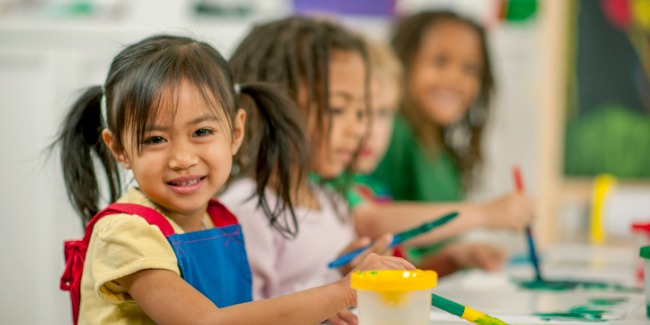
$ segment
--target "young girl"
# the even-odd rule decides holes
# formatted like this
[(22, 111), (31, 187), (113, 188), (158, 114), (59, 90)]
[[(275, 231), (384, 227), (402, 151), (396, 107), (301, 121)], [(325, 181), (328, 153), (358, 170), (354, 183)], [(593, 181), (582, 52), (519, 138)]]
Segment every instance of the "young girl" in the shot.
[[(111, 200), (119, 202), (102, 211), (87, 230), (91, 235), (81, 276), (79, 322), (85, 324), (109, 323), (176, 324), (204, 323), (213, 324), (293, 324), (316, 323), (353, 304), (355, 297), (345, 278), (335, 283), (280, 298), (250, 304), (250, 275), (242, 235), (236, 218), (218, 202), (211, 199), (226, 181), (231, 171), (232, 159), (243, 140), (246, 115), (237, 105), (235, 90), (227, 63), (210, 45), (187, 38), (163, 35), (151, 37), (127, 47), (114, 58), (105, 84), (88, 89), (78, 100), (67, 115), (58, 141), (62, 148), (62, 164), (70, 199), (85, 222), (99, 211), (100, 192), (92, 158), (97, 157), (105, 169)], [(278, 179), (283, 180), (288, 166), (300, 175), (295, 163), (305, 146), (300, 125), (290, 114), (292, 103), (265, 86), (256, 84), (241, 84), (238, 90), (258, 102), (264, 121), (257, 125), (272, 135), (261, 140), (260, 174), (270, 170), (277, 171)], [(405, 261), (372, 255), (361, 263), (363, 268), (411, 268)], [(122, 194), (119, 167), (132, 170), (137, 186)], [(288, 189), (279, 181), (269, 185), (291, 206)], [(293, 156), (276, 155), (280, 151), (293, 151)], [(260, 185), (265, 186), (267, 180), (260, 178)]]
[[(234, 52), (231, 64), (237, 82), (262, 81), (273, 83), (280, 92), (288, 93), (301, 108), (295, 115), (302, 116), (310, 146), (310, 168), (313, 174), (311, 180), (292, 179), (296, 184), (291, 195), (296, 201), (295, 217), (288, 225), (275, 221), (268, 222), (264, 217), (264, 210), (278, 211), (275, 206), (264, 207), (249, 199), (255, 190), (256, 183), (248, 177), (254, 169), (247, 166), (246, 161), (255, 161), (256, 151), (246, 149), (239, 158), (244, 177), (232, 183), (219, 199), (239, 216), (244, 232), (249, 235), (247, 242), (253, 276), (253, 297), (257, 299), (271, 297), (322, 284), (340, 278), (340, 270), (327, 270), (327, 263), (336, 257), (355, 239), (356, 235), (342, 197), (319, 183), (318, 179), (335, 177), (342, 173), (353, 159), (366, 128), (367, 92), (367, 61), (365, 49), (361, 40), (341, 27), (329, 22), (299, 17), (293, 17), (256, 26)], [(265, 135), (259, 134), (248, 141), (254, 143), (260, 141)], [(375, 248), (380, 249), (389, 240), (385, 239)], [(267, 190), (267, 196), (275, 196), (272, 190)], [(277, 197), (276, 203), (285, 200)], [(281, 178), (273, 176), (275, 182)]]
[[(468, 227), (506, 228), (520, 231), (532, 220), (533, 204), (531, 199), (523, 194), (511, 193), (493, 201), (475, 204), (465, 203), (454, 203), (462, 200), (462, 194), (470, 188), (482, 159), (481, 139), (493, 88), (493, 80), (485, 34), (480, 26), (451, 12), (423, 12), (406, 18), (398, 24), (393, 40), (393, 46), (404, 67), (404, 95), (399, 106), (389, 147), (373, 176), (387, 185), (396, 201), (437, 202), (429, 205), (410, 205), (397, 210), (387, 207), (357, 211), (358, 215), (378, 217), (409, 214), (424, 216), (438, 215), (455, 209), (463, 215), (445, 228), (450, 235)], [(418, 239), (422, 241), (435, 239), (442, 232), (434, 232)], [(420, 251), (414, 250), (412, 258), (417, 261), (426, 250)], [(477, 254), (470, 246), (461, 249), (473, 254)], [(387, 228), (377, 227), (372, 232), (385, 232)], [(362, 224), (364, 217), (358, 217), (356, 221)], [(490, 269), (497, 265), (484, 265)]]

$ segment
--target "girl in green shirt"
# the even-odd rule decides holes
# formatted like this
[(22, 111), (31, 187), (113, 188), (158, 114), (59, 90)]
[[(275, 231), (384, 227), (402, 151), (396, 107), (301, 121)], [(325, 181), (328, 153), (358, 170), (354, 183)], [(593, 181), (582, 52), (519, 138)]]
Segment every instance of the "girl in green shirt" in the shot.
[[(407, 18), (399, 25), (393, 42), (397, 53), (405, 67), (403, 96), (397, 116), (393, 115), (400, 97), (401, 72), (398, 64), (391, 64), (390, 54), (373, 44), (369, 45), (372, 78), (371, 89), (372, 120), (370, 134), (365, 141), (355, 164), (355, 171), (364, 174), (376, 170), (372, 177), (355, 177), (353, 190), (348, 196), (359, 234), (373, 237), (386, 232), (397, 232), (414, 226), (451, 211), (460, 211), (460, 216), (447, 225), (409, 242), (409, 246), (420, 247), (451, 238), (470, 229), (479, 228), (521, 230), (531, 221), (533, 214), (533, 200), (522, 194), (512, 193), (492, 201), (481, 203), (462, 203), (463, 195), (470, 184), (481, 160), (480, 141), (493, 83), (483, 30), (475, 24), (450, 12), (426, 12)], [(454, 242), (446, 245), (438, 245), (431, 250), (409, 249), (409, 258), (421, 268), (432, 268), (443, 274), (465, 267), (479, 267), (490, 270), (498, 269), (506, 259), (502, 249), (487, 244)], [(381, 189), (379, 200), (370, 199), (375, 189)], [(395, 201), (388, 202), (386, 192), (390, 193)], [(377, 184), (387, 185), (387, 191)]]

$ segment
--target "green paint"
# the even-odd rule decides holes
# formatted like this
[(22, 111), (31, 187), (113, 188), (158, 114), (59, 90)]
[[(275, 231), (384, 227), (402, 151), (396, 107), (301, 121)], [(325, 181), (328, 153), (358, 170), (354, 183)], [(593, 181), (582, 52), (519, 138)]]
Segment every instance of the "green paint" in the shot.
[(649, 318), (650, 316), (650, 305), (646, 305), (646, 314)]
[(473, 322), (478, 325), (508, 325), (508, 324), (501, 320), (497, 318), (487, 315), (483, 315), (485, 316), (480, 317), (474, 321)]
[(606, 321), (601, 318), (601, 317), (597, 315), (593, 315), (578, 313), (574, 313), (569, 312), (565, 313), (543, 313), (535, 314), (545, 321), (561, 320), (570, 321), (575, 321), (596, 322), (602, 322)]
[(624, 297), (618, 297), (616, 298), (593, 298), (589, 299), (589, 304), (599, 306), (613, 306), (628, 301), (628, 298)]
[(602, 317), (605, 311), (600, 309), (593, 309), (589, 307), (585, 306), (580, 306), (572, 308), (567, 312), (547, 313), (542, 313), (536, 314), (546, 321), (555, 320), (577, 320), (582, 321), (597, 322), (604, 321)]
[(584, 290), (599, 291), (631, 292), (642, 292), (641, 289), (626, 287), (619, 284), (600, 282), (585, 281), (563, 280), (544, 280), (540, 281), (536, 280), (513, 280), (514, 283), (518, 285), (521, 289), (545, 291), (567, 291), (580, 289)]
[(542, 313), (534, 314), (540, 316), (542, 320), (548, 321), (553, 320), (567, 320), (593, 322), (604, 322), (603, 315), (607, 312), (605, 309), (628, 301), (628, 298), (624, 297), (598, 297), (589, 299), (587, 304), (573, 307), (566, 312)]

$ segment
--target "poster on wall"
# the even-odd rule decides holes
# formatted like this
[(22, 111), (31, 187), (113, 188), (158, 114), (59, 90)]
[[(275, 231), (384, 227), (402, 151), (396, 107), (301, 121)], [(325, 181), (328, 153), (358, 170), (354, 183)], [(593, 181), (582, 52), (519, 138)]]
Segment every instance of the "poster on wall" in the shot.
[(570, 38), (569, 92), (564, 151), (564, 173), (570, 177), (586, 177), (607, 173), (625, 179), (650, 179), (650, 0), (575, 0), (573, 10), (573, 34)]

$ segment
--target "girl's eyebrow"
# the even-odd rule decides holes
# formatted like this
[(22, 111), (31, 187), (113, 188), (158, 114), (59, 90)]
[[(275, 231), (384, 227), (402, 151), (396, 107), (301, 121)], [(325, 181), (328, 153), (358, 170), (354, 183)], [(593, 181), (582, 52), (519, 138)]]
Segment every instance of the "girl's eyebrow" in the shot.
[(350, 101), (354, 100), (355, 96), (349, 93), (349, 92), (338, 90), (340, 91), (332, 92), (331, 91), (330, 96), (333, 97), (338, 96), (342, 97), (347, 100)]
[(187, 126), (191, 126), (194, 125), (207, 121), (213, 122), (220, 121), (218, 120), (220, 119), (213, 115), (206, 114), (198, 117), (186, 123)]
[[(220, 119), (213, 115), (211, 115), (205, 114), (207, 115), (200, 116), (194, 119), (187, 122), (185, 126), (190, 126), (198, 124), (207, 121), (220, 121), (218, 120)], [(145, 132), (158, 131), (160, 131), (165, 132), (170, 130), (170, 127), (169, 127), (153, 124), (145, 126)]]

